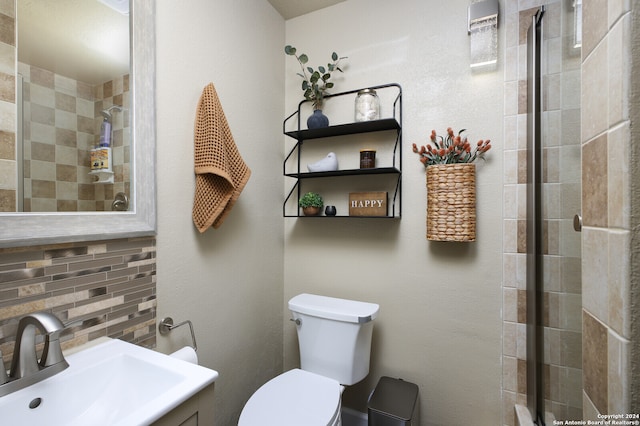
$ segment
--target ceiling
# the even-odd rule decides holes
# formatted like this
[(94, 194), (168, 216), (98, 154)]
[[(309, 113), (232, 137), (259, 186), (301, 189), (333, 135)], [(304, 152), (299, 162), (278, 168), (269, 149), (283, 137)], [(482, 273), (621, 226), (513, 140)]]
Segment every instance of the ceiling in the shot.
[[(122, 14), (103, 4), (101, 0), (19, 0), (17, 3), (18, 61), (52, 71), (61, 75), (90, 84), (100, 84), (129, 72), (129, 16)], [(282, 15), (284, 19), (289, 19), (331, 6), (347, 0), (268, 0), (271, 5)], [(113, 0), (117, 5), (125, 0)]]
[(284, 19), (290, 19), (299, 16), (345, 1), (346, 0), (268, 0), (271, 5), (282, 15)]
[(99, 84), (125, 74), (129, 73), (129, 17), (113, 10), (97, 0), (19, 0), (17, 4), (18, 60), (86, 83)]

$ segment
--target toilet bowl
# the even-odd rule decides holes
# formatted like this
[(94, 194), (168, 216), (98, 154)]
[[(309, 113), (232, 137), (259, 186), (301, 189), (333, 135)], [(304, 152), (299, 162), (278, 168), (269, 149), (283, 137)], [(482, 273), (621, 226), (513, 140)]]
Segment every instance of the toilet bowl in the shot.
[(378, 304), (307, 294), (301, 294), (290, 299), (289, 305), (296, 327), (300, 352), (301, 368), (288, 371), (268, 381), (253, 394), (243, 409), (239, 421), (239, 426), (341, 426), (341, 395), (345, 385), (355, 384), (367, 376), (369, 371), (372, 328), (379, 309)]
[(256, 425), (269, 426), (341, 426), (341, 393), (344, 388), (335, 380), (299, 369), (294, 369), (277, 376), (266, 383), (255, 392), (244, 407), (239, 420), (238, 426), (252, 426)]

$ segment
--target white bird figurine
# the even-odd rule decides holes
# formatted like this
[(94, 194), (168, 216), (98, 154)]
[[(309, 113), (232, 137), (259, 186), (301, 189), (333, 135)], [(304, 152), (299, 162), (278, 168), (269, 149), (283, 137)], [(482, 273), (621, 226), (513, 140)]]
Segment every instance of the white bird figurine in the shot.
[(316, 172), (333, 171), (338, 170), (338, 162), (336, 154), (333, 152), (329, 152), (326, 157), (314, 163), (307, 165), (309, 172)]

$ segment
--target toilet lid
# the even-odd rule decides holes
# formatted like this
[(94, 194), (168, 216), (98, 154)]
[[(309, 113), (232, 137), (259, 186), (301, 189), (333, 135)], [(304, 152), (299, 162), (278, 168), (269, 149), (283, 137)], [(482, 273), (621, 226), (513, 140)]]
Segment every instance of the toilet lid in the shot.
[(239, 420), (239, 426), (324, 426), (333, 425), (340, 411), (341, 388), (339, 383), (335, 380), (299, 369), (294, 369), (277, 376), (266, 383), (255, 392), (244, 407)]

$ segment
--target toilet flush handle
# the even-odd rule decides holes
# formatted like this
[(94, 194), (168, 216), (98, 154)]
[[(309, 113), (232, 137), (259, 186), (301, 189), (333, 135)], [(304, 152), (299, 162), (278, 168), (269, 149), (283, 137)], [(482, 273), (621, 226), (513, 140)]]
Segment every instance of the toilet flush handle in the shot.
[(298, 318), (298, 319), (291, 318), (290, 321), (295, 322), (295, 323), (297, 326), (301, 326), (302, 322), (301, 319)]

